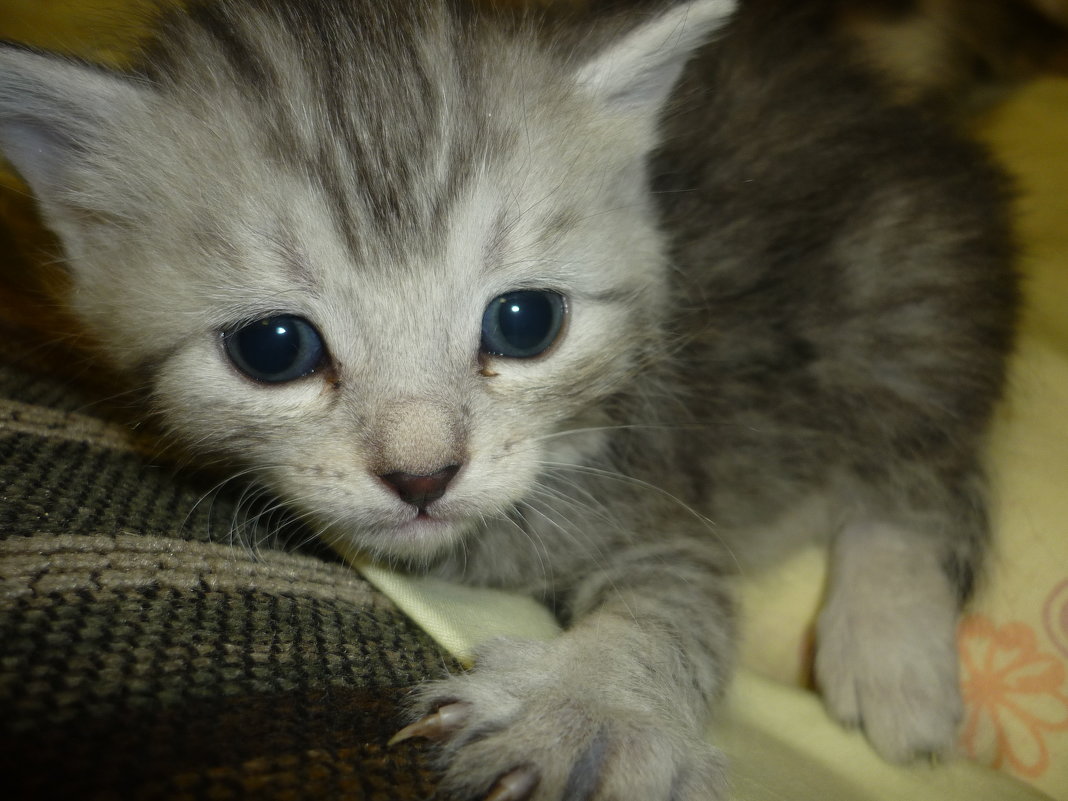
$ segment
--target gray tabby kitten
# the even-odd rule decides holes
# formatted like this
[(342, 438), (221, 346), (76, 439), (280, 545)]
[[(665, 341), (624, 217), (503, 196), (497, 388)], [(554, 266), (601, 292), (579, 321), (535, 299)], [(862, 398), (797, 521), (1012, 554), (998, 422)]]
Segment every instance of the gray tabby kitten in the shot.
[(833, 716), (863, 727), (877, 751), (893, 761), (951, 750), (960, 713), (954, 623), (977, 573), (988, 535), (978, 451), (1003, 378), (1016, 301), (1001, 179), (978, 152), (910, 109), (887, 105), (806, 4), (687, 0), (543, 21), (476, 9), (459, 0), (220, 0), (168, 17), (137, 70), (123, 75), (9, 44), (0, 51), (0, 141), (63, 242), (74, 280), (70, 303), (112, 362), (149, 382), (155, 409), (180, 439), (249, 468), (330, 540), (347, 540), (379, 560), (473, 584), (510, 587), (551, 601), (569, 629), (554, 643), (499, 641), (486, 646), (474, 671), (425, 685), (402, 735), (438, 739), (447, 794), (469, 799), (710, 799), (726, 794), (722, 760), (701, 734), (731, 671), (735, 623), (728, 577), (741, 565), (813, 534), (829, 538), (832, 568), (820, 625), (816, 675)]

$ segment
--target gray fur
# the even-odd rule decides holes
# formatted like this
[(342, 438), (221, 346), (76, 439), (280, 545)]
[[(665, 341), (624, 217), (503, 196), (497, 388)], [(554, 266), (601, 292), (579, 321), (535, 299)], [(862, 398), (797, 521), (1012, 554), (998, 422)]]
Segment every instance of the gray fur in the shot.
[[(535, 798), (701, 799), (724, 796), (722, 761), (699, 735), (730, 673), (735, 638), (729, 575), (818, 525), (831, 542), (833, 569), (817, 667), (833, 715), (865, 727), (875, 747), (892, 760), (951, 749), (960, 705), (951, 627), (979, 569), (988, 534), (979, 453), (1010, 345), (1016, 298), (1002, 179), (979, 151), (908, 108), (888, 105), (814, 12), (750, 0), (726, 26), (727, 0), (695, 0), (542, 21), (472, 10), (460, 2), (221, 0), (166, 19), (137, 71), (121, 76), (11, 46), (0, 49), (0, 142), (37, 193), (44, 216), (63, 240), (75, 282), (70, 301), (113, 363), (149, 378), (155, 409), (180, 440), (248, 467), (329, 540), (347, 538), (378, 559), (466, 582), (515, 588), (552, 602), (570, 629), (555, 643), (492, 642), (472, 672), (425, 686), (412, 710), (420, 716), (447, 702), (467, 704), (464, 722), (442, 742), (444, 786), (459, 797), (480, 797), (513, 768), (535, 771)], [(322, 331), (330, 356), (328, 367), (289, 384), (265, 386), (246, 379), (227, 361), (219, 332), (282, 311), (304, 316)], [(519, 287), (556, 289), (568, 299), (565, 335), (545, 356), (516, 361), (478, 353), (482, 308), (497, 295)], [(423, 517), (377, 478), (390, 471), (424, 476), (455, 463), (463, 468)], [(683, 65), (709, 36), (672, 94)]]

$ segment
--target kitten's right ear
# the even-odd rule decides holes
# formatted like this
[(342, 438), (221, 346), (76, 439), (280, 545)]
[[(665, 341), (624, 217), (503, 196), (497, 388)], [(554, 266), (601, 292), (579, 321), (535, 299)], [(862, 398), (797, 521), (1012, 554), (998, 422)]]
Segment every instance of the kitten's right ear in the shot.
[(81, 156), (99, 142), (104, 132), (129, 109), (143, 102), (143, 89), (132, 79), (80, 61), (38, 51), (16, 44), (0, 42), (0, 150), (43, 202), (54, 200), (66, 185), (65, 177)]

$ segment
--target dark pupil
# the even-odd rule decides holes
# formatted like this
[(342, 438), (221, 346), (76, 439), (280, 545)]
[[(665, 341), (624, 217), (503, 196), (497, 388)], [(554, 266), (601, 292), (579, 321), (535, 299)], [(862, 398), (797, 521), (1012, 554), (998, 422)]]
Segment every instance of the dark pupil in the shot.
[(259, 380), (271, 382), (290, 381), (314, 371), (323, 358), (323, 347), (318, 334), (309, 322), (294, 316), (282, 315), (253, 322), (231, 333), (227, 340), (227, 349), (233, 362), (248, 375)]
[(282, 373), (293, 364), (300, 350), (300, 336), (293, 322), (280, 319), (268, 319), (246, 327), (237, 334), (240, 349), (247, 365), (255, 371), (265, 374)]
[(498, 299), (499, 307), (498, 317), (501, 335), (507, 343), (518, 350), (526, 351), (537, 348), (550, 333), (554, 323), (554, 307), (547, 296), (540, 292), (517, 292)]

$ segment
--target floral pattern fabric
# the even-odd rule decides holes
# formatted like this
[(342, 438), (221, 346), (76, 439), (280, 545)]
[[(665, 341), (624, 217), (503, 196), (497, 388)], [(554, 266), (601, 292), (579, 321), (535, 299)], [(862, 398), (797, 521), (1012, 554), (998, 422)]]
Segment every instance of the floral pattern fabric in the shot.
[(1019, 620), (998, 626), (989, 618), (976, 614), (965, 619), (960, 628), (960, 651), (962, 659), (962, 687), (967, 713), (961, 739), (962, 748), (970, 757), (996, 768), (1005, 769), (1025, 778), (1038, 778), (1049, 772), (1053, 752), (1064, 753), (1068, 748), (1068, 670), (1057, 654), (1044, 650), (1035, 629)]

